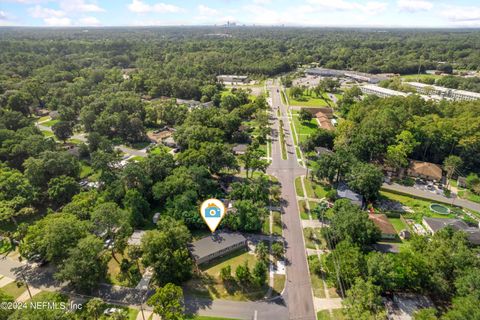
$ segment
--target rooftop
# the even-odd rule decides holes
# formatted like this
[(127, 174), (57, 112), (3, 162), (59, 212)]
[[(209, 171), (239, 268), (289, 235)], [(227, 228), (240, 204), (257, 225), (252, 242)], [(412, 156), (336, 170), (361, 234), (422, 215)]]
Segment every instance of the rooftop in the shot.
[(438, 165), (433, 163), (417, 161), (415, 160), (411, 160), (413, 161), (410, 161), (409, 171), (414, 174), (428, 177), (432, 178), (436, 180), (441, 180), (442, 178), (442, 170), (441, 166)]
[(397, 233), (395, 229), (385, 214), (369, 214), (369, 219), (373, 221), (376, 226), (380, 229), (382, 234), (394, 235), (398, 234)]
[(209, 256), (209, 255), (230, 247), (239, 243), (245, 242), (246, 238), (242, 234), (238, 233), (223, 232), (219, 232), (208, 236), (196, 241), (191, 244), (191, 252), (195, 259), (200, 259)]
[(457, 231), (464, 231), (467, 235), (467, 239), (473, 244), (480, 245), (480, 229), (474, 227), (470, 227), (468, 224), (463, 221), (458, 219), (436, 218), (424, 217), (423, 219), (424, 223), (428, 225), (432, 230), (435, 234), (439, 230), (447, 227), (451, 227)]
[(340, 198), (348, 199), (352, 201), (352, 202), (360, 205), (360, 207), (363, 203), (363, 197), (359, 194), (355, 192), (348, 188), (345, 184), (340, 184), (337, 190), (337, 196)]

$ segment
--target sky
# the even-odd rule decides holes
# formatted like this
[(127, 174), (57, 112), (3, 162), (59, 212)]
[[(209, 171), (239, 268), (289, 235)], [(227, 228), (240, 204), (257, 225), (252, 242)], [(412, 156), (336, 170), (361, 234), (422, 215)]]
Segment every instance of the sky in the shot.
[(334, 27), (427, 27), (440, 28), (480, 27), (480, 0), (346, 0), (187, 0), (180, 1), (164, 0), (0, 0), (0, 26), (160, 26), (183, 25), (221, 25), (231, 21), (243, 25), (327, 26)]

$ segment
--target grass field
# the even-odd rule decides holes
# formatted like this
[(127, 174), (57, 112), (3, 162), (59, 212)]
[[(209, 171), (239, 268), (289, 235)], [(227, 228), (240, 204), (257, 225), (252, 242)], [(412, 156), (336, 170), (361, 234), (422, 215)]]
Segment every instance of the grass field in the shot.
[(409, 230), (408, 229), (408, 226), (399, 218), (388, 218), (388, 219), (392, 224), (397, 232), (399, 232), (405, 229)]
[(55, 119), (57, 120), (50, 120), (42, 123), (41, 125), (47, 127), (51, 127), (60, 121), (61, 120)]
[(458, 195), (462, 198), (469, 200), (473, 202), (480, 203), (480, 196), (473, 193), (469, 190), (463, 190), (458, 192)]
[[(306, 90), (303, 95), (300, 98), (296, 99), (290, 96), (290, 89), (287, 89), (289, 100), (290, 105), (300, 106), (317, 107), (322, 107), (329, 106), (329, 104), (323, 99), (319, 97), (314, 93), (309, 94)], [(330, 104), (333, 104), (326, 94), (323, 96), (328, 100)]]
[(295, 127), (296, 133), (299, 135), (308, 135), (312, 134), (316, 132), (318, 128), (318, 123), (316, 119), (317, 118), (313, 118), (308, 122), (301, 122), (298, 117), (298, 114), (295, 109), (292, 115), (292, 120)]
[(94, 172), (92, 168), (87, 162), (83, 161), (81, 161), (81, 165), (80, 178), (85, 178), (89, 176)]
[(285, 287), (286, 277), (285, 275), (275, 274), (274, 275), (274, 283), (272, 295), (280, 295), (284, 288)]
[(316, 249), (316, 245), (321, 249), (326, 248), (326, 243), (321, 235), (321, 228), (304, 228), (304, 234), (305, 244), (307, 248), (312, 249)]
[(230, 265), (233, 271), (240, 265), (247, 261), (251, 269), (257, 261), (255, 255), (248, 253), (246, 249), (242, 249), (229, 254), (210, 263), (205, 265), (201, 269), (206, 273), (214, 277), (218, 277), (222, 268), (228, 265)]
[(442, 76), (440, 75), (419, 74), (412, 74), (410, 75), (405, 75), (401, 76), (401, 78), (407, 81), (410, 81), (415, 82), (419, 80), (423, 80), (422, 81), (430, 79), (436, 80), (437, 79), (442, 78)]
[(297, 177), (295, 180), (295, 188), (297, 196), (302, 197), (304, 197), (304, 195), (301, 181), (301, 177)]

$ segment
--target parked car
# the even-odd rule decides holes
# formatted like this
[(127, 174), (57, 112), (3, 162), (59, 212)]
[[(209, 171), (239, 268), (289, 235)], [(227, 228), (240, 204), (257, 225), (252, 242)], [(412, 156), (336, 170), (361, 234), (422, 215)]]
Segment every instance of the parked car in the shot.
[(44, 257), (39, 254), (34, 254), (28, 258), (28, 261), (31, 263), (33, 263), (40, 267), (43, 266), (49, 262), (44, 258)]
[(111, 315), (115, 313), (121, 313), (122, 311), (122, 309), (111, 307), (112, 308), (108, 308), (104, 310), (103, 314), (106, 315), (110, 316)]

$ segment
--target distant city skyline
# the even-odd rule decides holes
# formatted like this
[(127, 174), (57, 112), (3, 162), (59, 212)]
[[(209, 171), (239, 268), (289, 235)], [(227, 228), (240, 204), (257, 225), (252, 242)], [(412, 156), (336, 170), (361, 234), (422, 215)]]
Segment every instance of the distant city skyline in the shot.
[(376, 0), (366, 1), (344, 0), (301, 0), (297, 1), (277, 0), (206, 0), (202, 1), (134, 0), (5, 0), (0, 0), (0, 26), (161, 26), (184, 25), (222, 25), (228, 22), (243, 25), (265, 25), (347, 27), (404, 27), (447, 28), (480, 27), (480, 2), (473, 0), (448, 1), (410, 0)]

